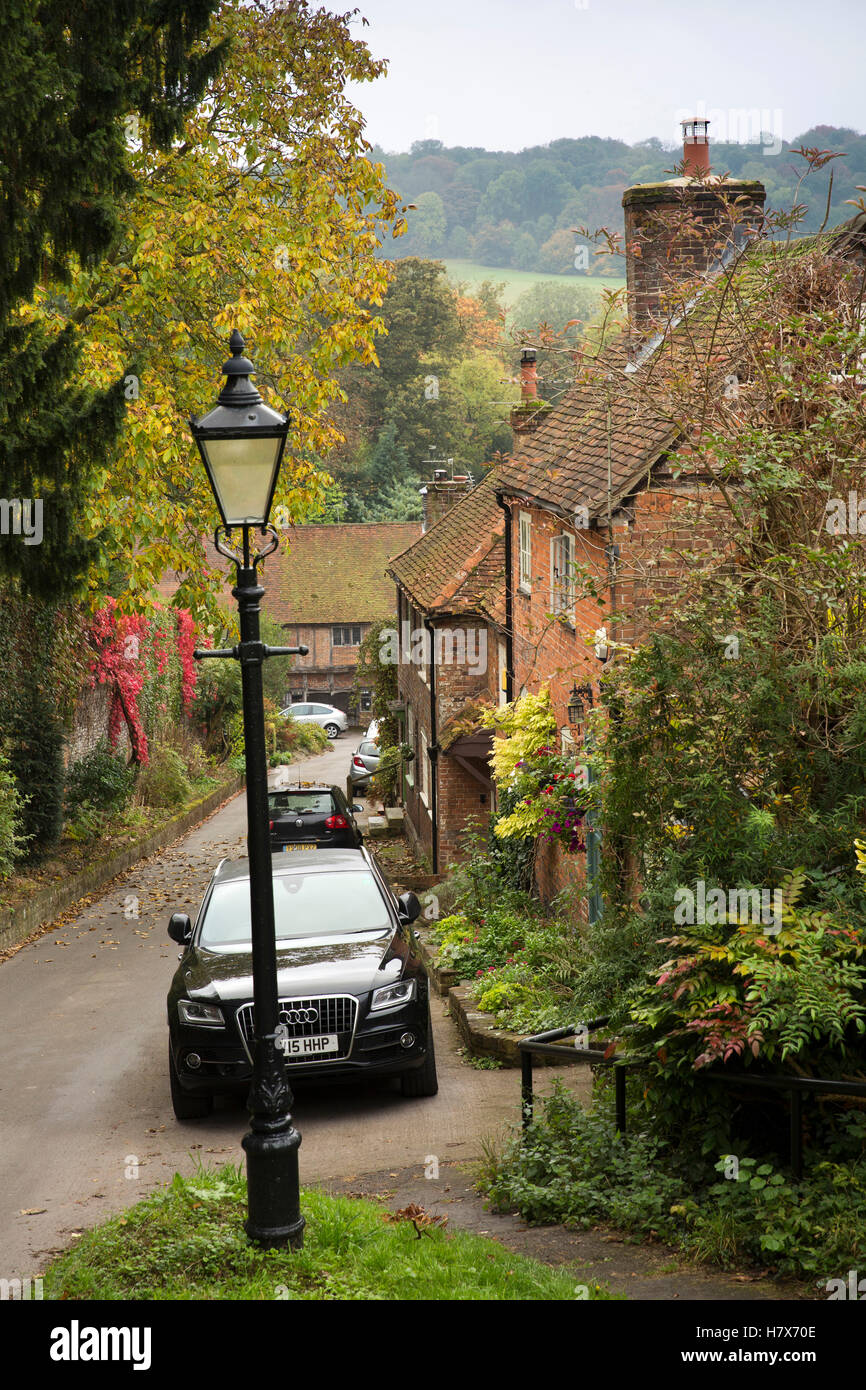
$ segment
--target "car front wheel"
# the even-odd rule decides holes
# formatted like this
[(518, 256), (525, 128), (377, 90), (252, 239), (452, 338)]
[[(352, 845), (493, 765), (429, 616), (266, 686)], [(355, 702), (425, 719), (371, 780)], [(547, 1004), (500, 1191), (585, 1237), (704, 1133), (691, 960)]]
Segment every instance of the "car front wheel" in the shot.
[(428, 1010), (427, 1031), (428, 1043), (427, 1052), (423, 1066), (404, 1073), (400, 1078), (401, 1092), (404, 1097), (414, 1098), (435, 1096), (438, 1092), (438, 1083), (432, 1025), (432, 1021)]
[(335, 739), (339, 736), (340, 730), (339, 726), (333, 723), (329, 723), (324, 726), (327, 735), (329, 739)]
[(206, 1117), (211, 1114), (213, 1107), (213, 1097), (209, 1095), (190, 1095), (182, 1090), (177, 1074), (172, 1049), (169, 1043), (169, 1074), (172, 1105), (176, 1118), (181, 1121)]

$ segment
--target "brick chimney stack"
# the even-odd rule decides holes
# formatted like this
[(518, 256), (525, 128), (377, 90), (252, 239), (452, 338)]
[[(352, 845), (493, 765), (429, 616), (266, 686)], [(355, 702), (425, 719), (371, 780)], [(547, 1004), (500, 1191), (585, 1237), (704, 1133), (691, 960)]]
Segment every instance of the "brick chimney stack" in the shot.
[(473, 485), (471, 477), (465, 474), (455, 475), (449, 479), (445, 469), (435, 469), (432, 481), (425, 483), (420, 490), (423, 501), (423, 520), (422, 527), (424, 534), (444, 515), (446, 511), (470, 491)]
[(623, 193), (626, 254), (626, 270), (630, 325), (640, 336), (660, 330), (670, 314), (663, 301), (680, 284), (695, 280), (721, 261), (724, 256), (747, 241), (761, 222), (766, 191), (758, 180), (722, 179), (711, 173), (707, 121), (695, 119), (682, 122), (684, 174), (678, 178), (632, 186)]

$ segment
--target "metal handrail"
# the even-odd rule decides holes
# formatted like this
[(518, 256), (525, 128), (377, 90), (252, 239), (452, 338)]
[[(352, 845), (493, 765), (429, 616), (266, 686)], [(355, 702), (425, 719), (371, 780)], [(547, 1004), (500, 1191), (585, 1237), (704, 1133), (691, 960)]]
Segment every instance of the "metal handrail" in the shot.
[(621, 1134), (626, 1132), (626, 1107), (625, 1074), (627, 1068), (639, 1064), (609, 1056), (600, 1049), (571, 1047), (567, 1049), (555, 1044), (568, 1037), (585, 1036), (608, 1023), (610, 1016), (603, 1016), (583, 1023), (546, 1031), (520, 1040), (517, 1045), (521, 1056), (521, 1100), (523, 1129), (527, 1128), (532, 1120), (534, 1102), (533, 1089), (533, 1055), (553, 1056), (563, 1059), (567, 1058), (580, 1063), (603, 1066), (614, 1066), (615, 1089), (616, 1127)]
[(704, 1073), (704, 1080), (724, 1085), (753, 1087), (774, 1090), (787, 1090), (790, 1094), (790, 1163), (795, 1178), (798, 1182), (803, 1177), (803, 1162), (802, 1105), (803, 1095), (808, 1093), (846, 1095), (866, 1097), (866, 1082), (838, 1081), (822, 1077), (729, 1075), (711, 1070)]
[[(627, 1069), (646, 1066), (645, 1059), (623, 1059), (594, 1048), (566, 1048), (556, 1044), (569, 1037), (586, 1036), (609, 1023), (608, 1015), (593, 1020), (536, 1034), (518, 1042), (521, 1059), (521, 1100), (523, 1129), (527, 1128), (532, 1120), (534, 1103), (532, 1059), (534, 1055), (568, 1058), (583, 1064), (614, 1067), (615, 1089), (616, 1129), (620, 1134), (626, 1134), (626, 1095), (625, 1082)], [(866, 1097), (866, 1081), (848, 1081), (822, 1077), (804, 1077), (793, 1075), (735, 1075), (710, 1069), (696, 1074), (697, 1079), (734, 1087), (741, 1086), (789, 1092), (791, 1099), (790, 1122), (790, 1163), (796, 1181), (803, 1177), (802, 1099), (805, 1093)]]

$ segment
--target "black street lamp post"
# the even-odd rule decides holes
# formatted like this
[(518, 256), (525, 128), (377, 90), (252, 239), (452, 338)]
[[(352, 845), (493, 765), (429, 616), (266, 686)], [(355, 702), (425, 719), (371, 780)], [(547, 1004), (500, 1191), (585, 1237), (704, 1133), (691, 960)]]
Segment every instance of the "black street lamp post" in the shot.
[[(223, 520), (213, 536), (216, 548), (236, 565), (236, 583), (232, 591), (239, 608), (240, 643), (233, 649), (194, 651), (195, 659), (224, 658), (239, 660), (241, 667), (246, 773), (254, 1008), (253, 1077), (248, 1103), (251, 1117), (250, 1131), (241, 1142), (247, 1155), (248, 1217), (244, 1228), (251, 1239), (264, 1246), (301, 1248), (305, 1222), (300, 1212), (298, 1154), (301, 1138), (291, 1122), (292, 1097), (282, 1056), (277, 1048), (278, 984), (268, 801), (268, 780), (263, 699), (263, 661), (272, 655), (306, 654), (307, 647), (268, 647), (260, 641), (260, 601), (264, 593), (257, 576), (258, 564), (278, 546), (279, 536), (268, 520), (289, 424), (288, 419), (267, 407), (249, 379), (255, 367), (243, 354), (244, 340), (236, 329), (229, 340), (233, 356), (222, 368), (227, 380), (216, 405), (203, 419), (189, 421)], [(252, 556), (250, 533), (256, 528), (271, 542)], [(226, 543), (232, 528), (242, 528), (242, 554), (237, 554)]]

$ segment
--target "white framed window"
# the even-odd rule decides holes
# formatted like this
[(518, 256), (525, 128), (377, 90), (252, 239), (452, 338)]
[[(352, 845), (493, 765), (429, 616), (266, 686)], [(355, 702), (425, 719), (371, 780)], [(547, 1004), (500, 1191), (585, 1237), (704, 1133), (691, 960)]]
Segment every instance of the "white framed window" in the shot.
[(575, 573), (576, 553), (575, 538), (569, 533), (562, 533), (551, 540), (551, 611), (556, 615), (564, 615), (573, 625), (576, 594)]
[(420, 654), (420, 662), (418, 668), (419, 675), (424, 684), (429, 684), (429, 661), (431, 654), (429, 648), (431, 641), (431, 633), (424, 627), (422, 614), (416, 611), (416, 630), (418, 634), (417, 643)]
[(522, 510), (519, 514), (519, 588), (526, 593), (531, 592), (532, 570), (532, 543), (531, 514)]
[(429, 807), (429, 766), (428, 743), (423, 728), (419, 732), (420, 782), (420, 794), (425, 807)]
[(429, 684), (428, 661), (430, 636), (423, 624), (421, 611), (410, 605), (409, 610), (410, 639), (408, 649), (404, 657), (415, 665), (419, 678), (424, 684)]
[[(406, 714), (406, 741), (409, 747), (415, 752), (415, 722), (412, 708), (407, 701)], [(415, 779), (415, 765), (414, 760), (404, 764), (406, 782), (410, 787), (414, 787)]]

